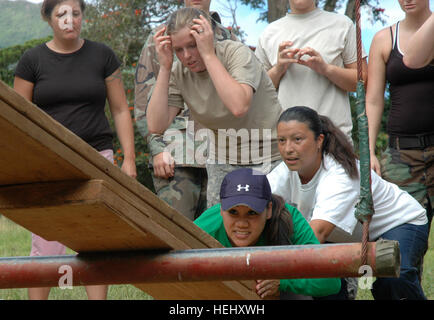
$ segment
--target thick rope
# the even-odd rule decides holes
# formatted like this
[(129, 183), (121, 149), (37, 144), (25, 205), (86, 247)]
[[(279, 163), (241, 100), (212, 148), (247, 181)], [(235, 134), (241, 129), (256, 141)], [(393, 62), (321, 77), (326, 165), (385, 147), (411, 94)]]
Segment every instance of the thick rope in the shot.
[(360, 16), (360, 0), (356, 0), (355, 6), (356, 26), (356, 31), (357, 51), (357, 72), (358, 78), (357, 76), (358, 81), (359, 81), (363, 82), (362, 69), (362, 44), (361, 37)]
[(358, 78), (357, 91), (357, 114), (359, 137), (360, 163), (360, 198), (356, 208), (355, 216), (359, 221), (363, 223), (362, 248), (361, 255), (361, 265), (367, 265), (367, 259), (369, 235), (369, 227), (372, 216), (374, 212), (371, 187), (370, 157), (369, 146), (369, 136), (368, 125), (365, 106), (365, 92), (362, 73), (362, 47), (360, 21), (360, 0), (356, 0), (355, 6), (356, 26), (357, 54), (357, 74)]

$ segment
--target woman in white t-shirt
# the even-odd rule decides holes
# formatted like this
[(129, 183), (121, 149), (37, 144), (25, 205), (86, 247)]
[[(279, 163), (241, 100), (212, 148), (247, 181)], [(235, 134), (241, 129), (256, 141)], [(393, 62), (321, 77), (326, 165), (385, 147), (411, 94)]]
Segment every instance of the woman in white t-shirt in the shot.
[[(355, 206), (358, 201), (360, 188), (359, 165), (351, 145), (342, 131), (337, 128), (328, 118), (307, 107), (292, 107), (283, 112), (277, 123), (278, 146), (283, 162), (267, 175), (273, 192), (283, 197), (286, 202), (298, 208), (308, 221), (320, 242), (359, 242), (361, 238), (360, 224), (354, 216)], [(375, 299), (426, 299), (420, 284), (418, 264), (422, 261), (428, 242), (428, 225), (425, 210), (413, 197), (393, 184), (382, 179), (372, 170), (371, 172), (374, 213), (369, 227), (370, 241), (375, 241), (380, 238), (399, 241), (401, 258), (400, 278), (377, 278), (373, 285), (372, 292)]]
[[(275, 124), (282, 110), (274, 87), (266, 72), (249, 47), (239, 42), (228, 40), (215, 42), (212, 27), (207, 14), (199, 9), (189, 7), (178, 10), (169, 17), (167, 26), (155, 33), (154, 40), (160, 66), (160, 71), (148, 106), (147, 117), (149, 133), (163, 133), (179, 112), (187, 105), (193, 120), (206, 129), (209, 146), (209, 153), (206, 164), (208, 175), (207, 197), (208, 207), (219, 203), (218, 196), (222, 179), (229, 172), (240, 167), (253, 167), (259, 169), (264, 173), (268, 173), (276, 162), (280, 161), (276, 137)], [(174, 52), (177, 58), (174, 62)]]
[[(348, 93), (356, 90), (357, 80), (357, 52), (356, 29), (354, 23), (347, 16), (323, 10), (318, 8), (315, 0), (288, 0), (290, 12), (281, 18), (269, 24), (260, 35), (255, 53), (258, 58), (264, 65), (278, 92), (279, 101), (284, 109), (297, 105), (307, 105), (316, 110), (319, 114), (328, 116), (347, 136), (351, 142), (352, 123), (350, 103)], [(366, 54), (362, 48), (362, 72), (365, 82), (367, 70)]]

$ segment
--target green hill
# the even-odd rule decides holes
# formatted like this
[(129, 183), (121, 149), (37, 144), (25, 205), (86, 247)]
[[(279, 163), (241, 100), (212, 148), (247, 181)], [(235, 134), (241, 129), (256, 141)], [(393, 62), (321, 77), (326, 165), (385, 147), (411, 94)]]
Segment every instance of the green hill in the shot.
[(51, 33), (51, 29), (46, 22), (42, 20), (40, 13), (40, 8), (41, 4), (36, 4), (20, 0), (18, 1), (0, 0), (0, 49), (19, 44), (21, 44), (30, 39), (41, 38), (45, 37)]

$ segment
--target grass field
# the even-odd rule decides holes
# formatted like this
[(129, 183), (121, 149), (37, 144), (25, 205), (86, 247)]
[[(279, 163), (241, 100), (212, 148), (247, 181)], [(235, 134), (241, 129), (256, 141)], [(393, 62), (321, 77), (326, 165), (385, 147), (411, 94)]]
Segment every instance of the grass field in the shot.
[[(30, 251), (31, 237), (30, 232), (17, 225), (6, 218), (0, 215), (0, 257), (24, 256), (28, 256)], [(425, 257), (423, 279), (422, 284), (426, 295), (429, 300), (434, 300), (434, 232), (431, 232), (429, 242), (429, 249)], [(113, 300), (148, 300), (153, 298), (131, 285), (113, 285), (109, 287), (108, 299)], [(72, 290), (68, 289), (52, 288), (50, 295), (50, 299), (55, 300), (83, 300), (88, 298), (83, 287), (74, 287)], [(0, 291), (0, 299), (7, 300), (22, 300), (27, 299), (27, 289), (4, 289)], [(372, 296), (369, 290), (358, 290), (357, 300), (372, 300)], [(73, 251), (68, 249), (67, 254), (73, 254)]]
[[(30, 232), (4, 217), (0, 215), (0, 257), (25, 256), (29, 256), (31, 245), (31, 236)], [(153, 298), (151, 297), (132, 285), (109, 285), (108, 299), (117, 300), (148, 300)], [(84, 287), (75, 287), (72, 289), (68, 289), (52, 288), (49, 299), (56, 300), (85, 300), (87, 297)], [(9, 300), (22, 300), (27, 299), (27, 289), (4, 289), (0, 291), (0, 299)], [(68, 249), (66, 254), (74, 254), (74, 252)]]

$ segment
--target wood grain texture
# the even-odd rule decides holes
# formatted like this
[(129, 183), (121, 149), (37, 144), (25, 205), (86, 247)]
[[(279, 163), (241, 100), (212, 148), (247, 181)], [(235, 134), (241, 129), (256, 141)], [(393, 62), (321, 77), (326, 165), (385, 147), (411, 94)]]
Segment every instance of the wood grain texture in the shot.
[(67, 181), (44, 183), (36, 183), (4, 187), (0, 187), (0, 211), (5, 216), (34, 233), (40, 235), (49, 241), (61, 239), (66, 246), (78, 252), (117, 250), (159, 249), (170, 249), (166, 242), (161, 240), (155, 235), (162, 231), (147, 217), (142, 217), (147, 221), (138, 224), (131, 217), (132, 207), (107, 188), (103, 180), (91, 180), (89, 181)]

